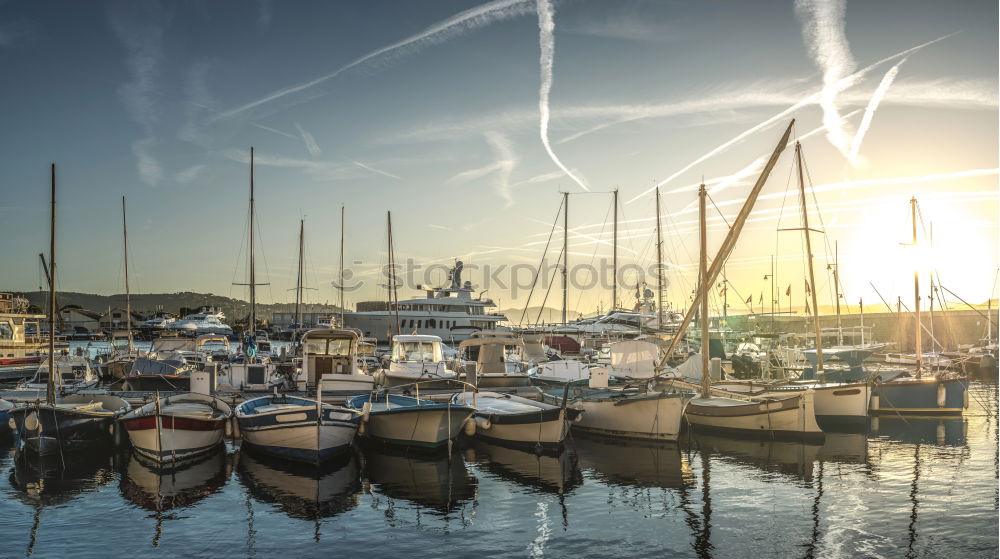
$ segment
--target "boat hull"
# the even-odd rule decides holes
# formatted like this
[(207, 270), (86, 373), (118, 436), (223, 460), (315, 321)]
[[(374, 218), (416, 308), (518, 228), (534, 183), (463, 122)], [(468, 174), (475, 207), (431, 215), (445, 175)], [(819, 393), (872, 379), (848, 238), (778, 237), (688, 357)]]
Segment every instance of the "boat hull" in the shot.
[(574, 432), (579, 431), (607, 437), (667, 441), (677, 441), (683, 418), (685, 398), (677, 396), (654, 396), (623, 398), (604, 397), (598, 398), (588, 397), (573, 402), (573, 406), (583, 410), (583, 415), (571, 426)]
[(968, 382), (964, 379), (941, 379), (931, 377), (918, 379), (897, 379), (887, 382), (874, 384), (871, 402), (871, 414), (899, 414), (960, 416), (968, 406)]
[(134, 449), (139, 454), (160, 463), (181, 461), (211, 451), (221, 444), (225, 433), (225, 419), (221, 418), (204, 420), (166, 415), (148, 415), (140, 417), (129, 418), (122, 421)]
[(506, 388), (525, 387), (532, 386), (531, 377), (523, 375), (491, 374), (477, 375), (477, 387), (485, 389), (500, 388)]
[(317, 410), (313, 407), (298, 407), (274, 412), (248, 415), (237, 413), (238, 426), (244, 443), (268, 454), (289, 459), (313, 463), (318, 463), (333, 457), (349, 448), (358, 430), (361, 420), (361, 414), (324, 408), (322, 421), (317, 421)]
[(429, 409), (399, 409), (376, 413), (372, 411), (364, 428), (364, 435), (369, 438), (396, 445), (435, 448), (445, 445), (461, 433), (464, 424), (472, 414), (473, 410), (469, 408), (454, 406), (450, 410), (444, 407)]
[(689, 402), (685, 411), (685, 416), (689, 424), (696, 429), (735, 435), (803, 440), (823, 440), (823, 434), (816, 421), (812, 393), (808, 392), (780, 399), (758, 402), (732, 402), (732, 405), (713, 405), (701, 398), (694, 399)]
[(867, 424), (872, 388), (869, 383), (831, 384), (790, 384), (768, 387), (762, 384), (726, 382), (713, 384), (715, 388), (759, 397), (778, 398), (786, 398), (809, 389), (813, 391), (814, 411), (817, 423), (824, 429), (861, 428)]
[(572, 419), (578, 412), (572, 409), (562, 410), (556, 409), (543, 412), (505, 416), (478, 413), (474, 415), (476, 423), (476, 436), (502, 443), (524, 446), (537, 446), (545, 448), (556, 448), (561, 446), (569, 430)]
[(115, 415), (105, 412), (90, 413), (41, 405), (29, 405), (12, 409), (8, 412), (15, 425), (15, 433), (17, 448), (41, 456), (80, 451), (103, 445), (112, 445), (117, 427)]

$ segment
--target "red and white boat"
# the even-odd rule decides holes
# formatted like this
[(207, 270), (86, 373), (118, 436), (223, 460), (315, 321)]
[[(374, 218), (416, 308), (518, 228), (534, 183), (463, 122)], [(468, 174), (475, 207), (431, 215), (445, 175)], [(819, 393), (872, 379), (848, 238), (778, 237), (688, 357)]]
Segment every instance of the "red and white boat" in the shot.
[(194, 393), (185, 393), (157, 399), (127, 414), (122, 420), (135, 451), (141, 455), (163, 464), (178, 462), (211, 450), (221, 444), (225, 434), (226, 424), (232, 416), (232, 409), (227, 403), (215, 397)]

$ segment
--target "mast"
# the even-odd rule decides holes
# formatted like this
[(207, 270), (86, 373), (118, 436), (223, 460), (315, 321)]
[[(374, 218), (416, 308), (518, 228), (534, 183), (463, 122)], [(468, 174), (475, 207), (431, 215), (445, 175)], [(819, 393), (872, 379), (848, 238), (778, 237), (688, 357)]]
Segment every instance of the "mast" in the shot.
[(301, 311), (302, 297), (303, 267), (303, 252), (304, 230), (304, 219), (300, 219), (299, 252), (297, 270), (296, 296), (295, 305), (295, 319), (297, 328), (302, 328), (302, 315)]
[[(702, 345), (701, 349), (702, 379), (701, 387), (702, 391), (701, 398), (710, 398), (710, 378), (709, 361), (710, 345), (708, 321), (708, 296), (703, 296), (700, 301), (701, 305), (701, 335)], [(699, 220), (700, 242), (699, 277), (699, 292), (704, 293), (708, 284), (707, 257), (706, 194), (705, 184), (701, 184), (699, 188)]]
[[(723, 263), (730, 254), (761, 189), (766, 181), (778, 158), (787, 145), (788, 139), (794, 122), (794, 118), (789, 124), (749, 194), (735, 221), (730, 229), (708, 271), (708, 283), (713, 282)], [(701, 285), (696, 293), (695, 298), (666, 349), (656, 368), (661, 370), (684, 334), (702, 298), (706, 296), (707, 285)]]
[(612, 303), (611, 310), (612, 312), (618, 308), (617, 287), (618, 252), (618, 189), (616, 188), (613, 192), (614, 220), (613, 231), (613, 266), (612, 289)]
[(663, 275), (662, 244), (660, 198), (659, 186), (656, 189), (656, 223), (657, 245), (657, 305), (658, 327), (662, 329), (664, 321), (663, 308)]
[(339, 304), (341, 311), (341, 326), (344, 325), (344, 260), (344, 246), (345, 218), (345, 208), (342, 203), (341, 212), (341, 227), (339, 280)]
[(841, 318), (840, 299), (841, 295), (839, 291), (840, 287), (839, 278), (839, 242), (835, 240), (835, 258), (833, 270), (833, 274), (835, 293), (835, 303), (837, 320), (838, 336), (838, 345), (843, 346), (843, 332)]
[(127, 334), (127, 349), (131, 355), (133, 348), (133, 338), (131, 320), (131, 313), (130, 294), (128, 276), (128, 258), (127, 235), (126, 208), (126, 199), (123, 195), (122, 200), (123, 234), (124, 242), (124, 276), (126, 300)]
[(46, 390), (46, 404), (55, 405), (55, 345), (54, 341), (56, 313), (57, 306), (56, 299), (56, 201), (56, 165), (51, 163), (51, 202), (50, 235), (49, 282), (49, 355), (48, 380)]
[(255, 271), (254, 248), (254, 231), (255, 227), (254, 222), (255, 206), (254, 193), (254, 147), (251, 145), (250, 156), (250, 206), (249, 229), (249, 280), (250, 302), (250, 309), (248, 330), (251, 341), (255, 336), (256, 317), (255, 308)]
[(564, 234), (563, 257), (562, 282), (563, 299), (562, 312), (562, 323), (567, 324), (567, 320), (568, 280), (568, 199), (569, 193), (564, 191)]
[(863, 298), (859, 298), (860, 323), (861, 333), (861, 342), (862, 348), (865, 344), (864, 321), (863, 315), (864, 317)]
[(813, 256), (811, 248), (811, 238), (808, 217), (802, 165), (801, 144), (796, 140), (795, 152), (798, 175), (803, 225), (803, 232), (805, 239), (808, 263), (810, 288), (814, 323), (815, 341), (817, 353), (817, 371), (820, 381), (824, 380), (822, 345), (820, 325), (818, 313), (816, 286), (813, 261)]
[[(915, 266), (914, 275), (915, 317), (915, 333), (916, 375), (918, 379), (921, 378), (922, 360), (922, 350), (920, 308), (919, 283), (919, 272)], [(915, 248), (917, 245), (917, 236), (916, 215), (917, 201), (915, 197), (911, 197), (912, 242)]]
[(395, 280), (395, 263), (393, 247), (391, 216), (391, 210), (387, 214), (388, 248), (389, 255), (388, 256), (390, 273), (389, 282), (389, 293), (390, 305), (389, 309), (390, 313), (395, 312), (395, 331), (397, 336), (401, 333), (400, 328), (397, 286)]

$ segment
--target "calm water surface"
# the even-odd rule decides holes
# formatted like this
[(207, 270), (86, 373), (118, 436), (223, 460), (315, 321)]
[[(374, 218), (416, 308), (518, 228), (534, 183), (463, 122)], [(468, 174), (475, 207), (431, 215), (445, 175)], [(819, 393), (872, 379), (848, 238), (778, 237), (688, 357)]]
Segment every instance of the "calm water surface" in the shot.
[(319, 471), (242, 451), (234, 444), (175, 474), (161, 474), (129, 454), (75, 457), (64, 466), (57, 460), (39, 464), (16, 459), (8, 441), (0, 442), (0, 557), (241, 557), (314, 556), (354, 553), (433, 557), (827, 557), (998, 557), (998, 444), (996, 386), (974, 385), (971, 408), (962, 420), (879, 418), (866, 433), (828, 434), (824, 445), (753, 441), (691, 434), (676, 445), (626, 444), (576, 437), (560, 456), (542, 456), (477, 441), (436, 457), (363, 447)]

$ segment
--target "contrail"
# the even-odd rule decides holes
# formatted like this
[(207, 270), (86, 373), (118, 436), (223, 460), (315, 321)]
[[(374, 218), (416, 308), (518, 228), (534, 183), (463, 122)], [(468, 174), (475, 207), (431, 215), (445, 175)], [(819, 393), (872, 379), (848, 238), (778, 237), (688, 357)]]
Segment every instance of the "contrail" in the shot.
[(333, 72), (309, 81), (294, 85), (277, 91), (259, 99), (219, 114), (209, 122), (223, 118), (227, 118), (289, 95), (312, 87), (327, 81), (350, 69), (383, 55), (409, 47), (415, 48), (441, 42), (465, 32), (507, 19), (530, 13), (530, 0), (496, 0), (459, 13), (426, 28), (422, 31), (395, 43), (372, 51), (352, 61)]
[(875, 112), (885, 95), (888, 91), (897, 75), (901, 65), (907, 60), (908, 57), (902, 59), (887, 72), (873, 94), (865, 110), (864, 115), (851, 145), (850, 152), (848, 158), (853, 165), (857, 158), (862, 141), (868, 130)]
[(403, 180), (402, 178), (396, 175), (371, 167), (360, 162), (352, 159), (352, 163), (358, 166), (369, 171), (389, 177), (395, 179), (399, 180)]
[(313, 135), (307, 131), (297, 122), (293, 123), (301, 135), (302, 139), (305, 144), (307, 149), (311, 156), (316, 157), (321, 155), (321, 151)]
[(845, 84), (843, 78), (853, 71), (855, 64), (846, 38), (844, 16), (846, 6), (842, 0), (795, 0), (795, 11), (803, 20), (803, 35), (807, 46), (813, 58), (823, 75), (823, 87), (821, 91), (819, 103), (823, 112), (823, 122), (827, 129), (827, 136), (831, 143), (845, 156), (849, 153), (850, 139), (843, 128), (836, 101), (837, 95), (852, 84)]
[[(653, 191), (658, 187), (669, 182), (698, 164), (759, 131), (767, 128), (791, 114), (800, 108), (816, 101), (820, 93), (815, 93), (806, 97), (783, 111), (739, 134), (735, 137), (704, 155), (655, 185), (629, 200), (627, 204), (632, 203)], [(901, 57), (905, 57), (918, 50), (948, 38), (957, 33), (951, 33), (908, 49), (877, 61), (843, 79), (844, 89), (855, 84), (874, 68), (884, 63)]]
[(541, 81), (539, 93), (540, 135), (542, 143), (553, 162), (585, 191), (590, 190), (584, 183), (566, 168), (553, 151), (548, 138), (549, 110), (549, 96), (552, 85), (554, 50), (554, 27), (553, 10), (550, 0), (538, 0), (536, 4), (539, 22), (540, 66)]

